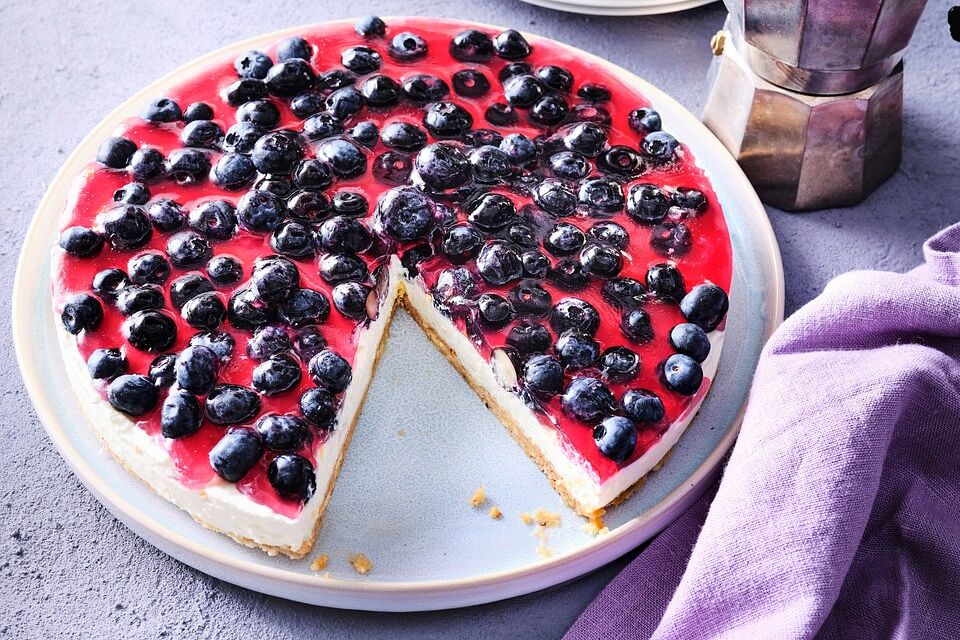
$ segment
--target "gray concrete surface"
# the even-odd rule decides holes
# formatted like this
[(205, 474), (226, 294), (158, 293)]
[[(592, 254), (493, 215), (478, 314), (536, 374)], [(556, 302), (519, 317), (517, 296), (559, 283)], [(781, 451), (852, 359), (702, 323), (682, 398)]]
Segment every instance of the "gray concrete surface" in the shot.
[[(120, 3), (106, 0), (11, 2), (0, 2), (0, 40), (6, 72), (0, 87), (0, 287), (4, 297), (0, 318), (6, 331), (10, 321), (9, 291), (22, 235), (43, 192), (66, 154), (107, 111), (147, 82), (205, 52), (235, 40), (282, 27), (366, 13), (444, 15), (512, 25), (562, 40), (607, 58), (649, 79), (698, 113), (704, 74), (711, 57), (706, 43), (725, 17), (720, 4), (669, 16), (638, 18), (591, 18), (532, 7), (513, 0), (474, 2), (407, 0), (243, 3), (239, 1)], [(308, 607), (247, 591), (205, 576), (159, 553), (119, 524), (78, 483), (47, 440), (22, 387), (9, 339), (0, 344), (0, 573), (0, 638), (198, 638), (369, 637), (556, 638), (625, 561), (620, 561), (574, 583), (537, 594), (487, 606), (430, 614), (380, 615)], [(945, 18), (949, 0), (932, 0), (907, 57), (904, 162), (898, 174), (858, 207), (798, 215), (769, 210), (782, 247), (786, 273), (788, 313), (812, 298), (835, 274), (857, 268), (906, 269), (917, 262), (920, 244), (930, 233), (960, 218), (960, 113), (960, 44), (950, 41)]]

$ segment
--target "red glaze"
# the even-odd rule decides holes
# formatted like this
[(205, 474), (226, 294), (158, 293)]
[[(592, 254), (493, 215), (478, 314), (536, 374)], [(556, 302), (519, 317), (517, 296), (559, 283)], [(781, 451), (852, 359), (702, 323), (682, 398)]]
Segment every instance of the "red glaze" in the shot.
[[(444, 20), (393, 19), (384, 39), (360, 39), (349, 25), (337, 24), (301, 34), (314, 45), (313, 67), (319, 72), (340, 68), (340, 51), (362, 43), (381, 52), (384, 66), (378, 71), (399, 81), (421, 72), (444, 78), (452, 90), (446, 99), (469, 109), (476, 128), (498, 129), (501, 134), (522, 133), (532, 138), (555, 130), (532, 125), (521, 109), (519, 124), (498, 128), (485, 121), (484, 112), (491, 103), (504, 101), (497, 73), (508, 62), (497, 57), (485, 65), (455, 61), (447, 50), (452, 36), (470, 25)], [(592, 437), (592, 427), (564, 414), (558, 396), (547, 403), (543, 424), (559, 430), (569, 453), (602, 483), (651, 447), (671, 423), (692, 412), (711, 384), (706, 378), (697, 395), (688, 398), (666, 390), (659, 381), (658, 364), (674, 352), (666, 340), (670, 329), (684, 320), (676, 304), (647, 303), (656, 337), (649, 345), (633, 345), (618, 329), (620, 314), (601, 298), (601, 281), (594, 277), (586, 290), (569, 294), (545, 283), (555, 302), (568, 295), (588, 301), (602, 314), (597, 337), (602, 349), (624, 344), (641, 354), (641, 373), (629, 383), (608, 383), (618, 400), (629, 387), (654, 390), (663, 400), (667, 415), (662, 424), (640, 427), (637, 448), (625, 464), (619, 466), (599, 453)], [(633, 183), (653, 183), (663, 187), (695, 187), (706, 194), (709, 205), (704, 213), (686, 220), (694, 239), (693, 249), (678, 262), (688, 289), (707, 280), (729, 290), (733, 258), (723, 214), (710, 184), (685, 146), (675, 162), (661, 168), (649, 165), (642, 177), (624, 183), (625, 193)], [(650, 104), (642, 95), (600, 67), (544, 40), (533, 40), (533, 53), (524, 60), (535, 68), (550, 63), (570, 69), (575, 79), (573, 94), (568, 97), (571, 107), (584, 101), (574, 94), (585, 83), (600, 83), (611, 89), (613, 100), (603, 105), (613, 117), (608, 142), (637, 148), (640, 136), (626, 125), (629, 111)], [(159, 407), (136, 422), (168, 450), (186, 485), (197, 488), (218, 480), (206, 457), (226, 429), (206, 421), (195, 435), (177, 440), (165, 439), (159, 432)], [(77, 180), (75, 190), (61, 219), (61, 228), (76, 225), (95, 227), (98, 214), (111, 209), (113, 192), (131, 180), (126, 172), (109, 170), (93, 162)], [(128, 260), (145, 249), (163, 250), (169, 234), (155, 231), (149, 245), (134, 252), (116, 252), (107, 245), (96, 258), (82, 259), (60, 253), (53, 287), (58, 311), (67, 295), (89, 290), (93, 274), (110, 266), (125, 270)], [(165, 93), (183, 108), (196, 101), (212, 105), (217, 123), (226, 131), (235, 121), (235, 110), (220, 97), (220, 90), (236, 80), (232, 56), (196, 72)], [(156, 354), (140, 352), (126, 343), (119, 329), (124, 318), (110, 303), (104, 303), (104, 321), (94, 333), (78, 335), (77, 342), (83, 358), (100, 347), (121, 347), (133, 373), (145, 373)], [(626, 228), (631, 238), (621, 275), (643, 281), (649, 265), (667, 261), (649, 247), (650, 228), (636, 224), (622, 212), (610, 218)], [(225, 199), (235, 204), (246, 190), (228, 192), (207, 181), (187, 187), (166, 180), (149, 185), (152, 198), (172, 198), (187, 212), (206, 199)], [(274, 455), (269, 451), (237, 485), (242, 493), (288, 517), (297, 517), (302, 503), (280, 498), (266, 479), (266, 467)], [(155, 126), (133, 116), (113, 133), (126, 136), (139, 146), (154, 146), (165, 155), (181, 146), (179, 135), (183, 122)], [(242, 230), (229, 241), (214, 244), (214, 255), (230, 254), (243, 261), (244, 282), (221, 289), (225, 300), (248, 279), (255, 258), (272, 253), (268, 236), (258, 236)], [(332, 348), (352, 363), (361, 329), (334, 309), (320, 329)], [(220, 373), (219, 382), (249, 386), (254, 362), (244, 353), (249, 333), (236, 330), (226, 321), (219, 329), (233, 335), (237, 343), (233, 358)], [(386, 51), (391, 35), (406, 30), (421, 34), (430, 44), (426, 58), (406, 65), (394, 61)], [(383, 109), (366, 108), (346, 122), (347, 129), (359, 121), (372, 120), (380, 126), (399, 119), (421, 125), (423, 108), (403, 100), (399, 106)], [(463, 67), (483, 70), (492, 84), (488, 95), (474, 99), (457, 96), (452, 88), (452, 74)], [(368, 154), (368, 172), (356, 180), (337, 180), (327, 193), (347, 187), (364, 192), (373, 214), (378, 196), (391, 187), (375, 181), (369, 170), (373, 160), (387, 148), (380, 144)], [(298, 413), (298, 395), (313, 385), (305, 369), (299, 389), (264, 399), (261, 413)], [(299, 261), (301, 286), (321, 291), (329, 297), (331, 287), (318, 276), (315, 260)], [(424, 284), (431, 287), (439, 270), (451, 265), (440, 256), (419, 264)], [(485, 331), (480, 349), (488, 358), (493, 348), (504, 345), (509, 326), (499, 331)], [(283, 117), (278, 128), (301, 129), (301, 122), (282, 99), (273, 98)], [(178, 328), (177, 342), (169, 351), (181, 351), (195, 332), (175, 312)], [(315, 430), (312, 440), (299, 453), (313, 460), (326, 435)], [(370, 267), (384, 259), (388, 250), (379, 241), (364, 257)], [(583, 212), (564, 218), (586, 230), (595, 220)], [(503, 188), (519, 209), (532, 199)], [(508, 292), (515, 283), (491, 288), (481, 281), (480, 291)], [(186, 271), (175, 269), (165, 288)], [(93, 381), (105, 397), (106, 383)], [(214, 165), (220, 153), (209, 152)], [(457, 208), (458, 220), (467, 216)]]

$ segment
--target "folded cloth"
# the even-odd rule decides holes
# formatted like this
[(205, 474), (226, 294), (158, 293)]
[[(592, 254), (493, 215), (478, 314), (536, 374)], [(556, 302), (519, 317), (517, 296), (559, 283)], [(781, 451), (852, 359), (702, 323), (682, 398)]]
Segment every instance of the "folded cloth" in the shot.
[(909, 273), (853, 272), (834, 279), (819, 296), (784, 322), (767, 344), (760, 359), (741, 432), (719, 484), (659, 536), (601, 592), (568, 632), (567, 639), (832, 638), (960, 638), (960, 224), (939, 233), (924, 244), (925, 263)]

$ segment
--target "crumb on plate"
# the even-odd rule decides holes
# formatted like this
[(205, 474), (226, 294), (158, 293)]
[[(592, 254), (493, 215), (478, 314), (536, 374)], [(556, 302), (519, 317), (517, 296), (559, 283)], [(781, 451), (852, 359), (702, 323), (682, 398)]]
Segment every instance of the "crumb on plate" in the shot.
[(503, 514), (501, 510), (496, 506), (492, 506), (489, 510), (489, 516), (493, 519), (497, 520), (502, 518)]
[(475, 490), (470, 499), (470, 505), (475, 508), (481, 506), (486, 500), (486, 496), (484, 487), (482, 485)]
[(311, 570), (316, 571), (321, 571), (325, 569), (328, 565), (329, 561), (329, 556), (326, 554), (320, 554), (315, 558), (311, 564)]
[(372, 563), (363, 553), (357, 553), (350, 557), (349, 560), (356, 572), (361, 575), (367, 575), (373, 567)]

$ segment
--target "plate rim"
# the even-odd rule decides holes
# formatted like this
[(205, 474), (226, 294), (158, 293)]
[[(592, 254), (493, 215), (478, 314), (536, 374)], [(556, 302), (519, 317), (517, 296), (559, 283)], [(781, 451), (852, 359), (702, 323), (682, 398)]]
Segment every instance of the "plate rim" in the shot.
[(621, 16), (638, 16), (661, 15), (679, 12), (701, 7), (715, 2), (718, 0), (666, 0), (659, 2), (647, 4), (591, 4), (591, 0), (520, 0), (534, 6), (559, 11), (579, 14), (610, 17)]
[[(55, 206), (58, 216), (80, 168), (86, 165), (97, 142), (139, 107), (141, 103), (191, 70), (236, 52), (266, 44), (292, 34), (333, 24), (353, 24), (354, 18), (317, 22), (269, 32), (234, 42), (186, 62), (140, 89), (104, 116), (74, 148), (50, 182), (23, 238), (12, 293), (12, 339), (24, 384), (39, 419), (60, 454), (88, 490), (119, 520), (159, 550), (209, 575), (257, 591), (312, 604), (377, 611), (427, 611), (486, 603), (534, 592), (585, 575), (633, 549), (656, 534), (703, 493), (738, 434), (746, 402), (742, 404), (732, 425), (708, 457), (678, 486), (652, 508), (587, 545), (523, 566), (472, 577), (425, 581), (373, 582), (333, 579), (286, 571), (281, 567), (268, 567), (204, 547), (179, 531), (155, 526), (104, 481), (92, 464), (72, 445), (46, 398), (39, 368), (30, 357), (30, 262), (37, 258), (25, 248), (35, 245), (49, 250), (50, 229), (40, 224), (43, 212)], [(532, 40), (549, 40), (637, 87), (653, 104), (670, 106), (671, 111), (698, 132), (698, 143), (724, 149), (724, 180), (739, 182), (731, 190), (742, 192), (761, 216), (754, 216), (773, 267), (774, 290), (768, 292), (763, 342), (783, 319), (785, 295), (782, 259), (774, 232), (761, 202), (737, 163), (707, 128), (680, 103), (644, 79), (594, 54), (548, 37), (522, 32)], [(442, 19), (495, 31), (504, 28), (482, 22)], [(312, 589), (310, 594), (283, 592), (283, 585)], [(436, 601), (423, 601), (424, 596), (445, 596)], [(388, 16), (384, 20), (399, 19), (404, 16)]]

